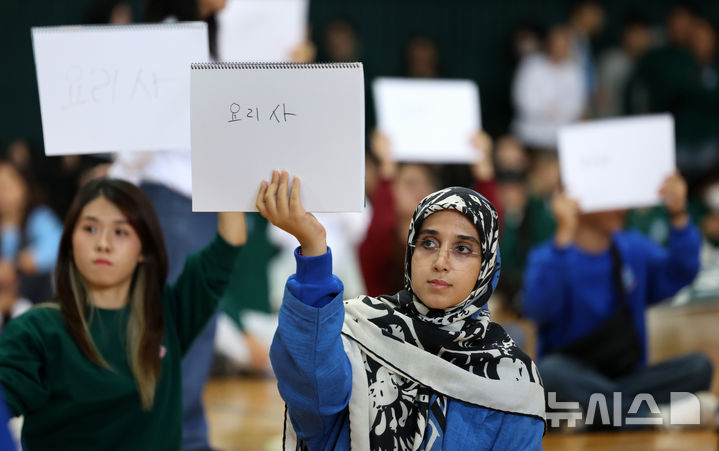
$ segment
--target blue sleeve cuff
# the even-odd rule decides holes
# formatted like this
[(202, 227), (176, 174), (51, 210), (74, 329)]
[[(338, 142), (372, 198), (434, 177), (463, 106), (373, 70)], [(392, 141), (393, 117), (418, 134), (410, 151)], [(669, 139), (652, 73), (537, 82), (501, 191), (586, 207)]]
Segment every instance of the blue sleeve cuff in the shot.
[(318, 256), (311, 257), (307, 257), (300, 254), (300, 247), (297, 247), (294, 252), (296, 263), (296, 279), (299, 283), (306, 284), (306, 283), (313, 284), (319, 283), (331, 277), (332, 273), (332, 257), (331, 250), (328, 246), (326, 253)]
[(318, 308), (324, 307), (328, 304), (343, 291), (343, 284), (337, 277), (332, 274), (332, 259), (330, 247), (326, 253), (320, 256), (306, 257), (299, 254), (299, 248), (295, 249), (295, 257), (297, 266), (297, 270), (295, 275), (290, 276), (287, 283), (287, 290), (295, 297), (307, 305)]
[(574, 245), (571, 243), (565, 246), (559, 246), (552, 238), (551, 244), (549, 248), (549, 252), (551, 256), (556, 257), (565, 257), (569, 253), (569, 249)]
[(692, 235), (699, 232), (697, 227), (690, 219), (685, 226), (677, 228), (670, 224), (670, 235), (676, 237), (680, 237), (688, 235)]
[(697, 269), (699, 264), (698, 262), (702, 239), (701, 233), (698, 227), (693, 223), (690, 220), (685, 227), (679, 228), (670, 228), (669, 241), (669, 245), (670, 249), (681, 249), (683, 255), (687, 255), (690, 248), (693, 255), (695, 253)]

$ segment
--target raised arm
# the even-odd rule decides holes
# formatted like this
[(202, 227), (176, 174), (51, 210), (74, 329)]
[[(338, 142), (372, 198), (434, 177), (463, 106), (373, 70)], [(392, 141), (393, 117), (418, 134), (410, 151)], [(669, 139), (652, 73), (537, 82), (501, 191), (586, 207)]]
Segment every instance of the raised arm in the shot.
[(655, 303), (672, 296), (679, 290), (691, 282), (699, 271), (701, 239), (700, 233), (697, 227), (691, 223), (686, 207), (687, 201), (687, 184), (679, 173), (675, 172), (666, 178), (660, 190), (663, 203), (669, 214), (671, 225), (668, 247), (664, 248), (652, 245), (649, 250), (649, 303)]
[(523, 309), (525, 314), (537, 323), (541, 327), (553, 321), (567, 305), (568, 299), (568, 287), (566, 278), (570, 269), (567, 253), (569, 246), (573, 243), (578, 223), (579, 206), (576, 202), (568, 198), (562, 192), (556, 192), (552, 200), (552, 210), (557, 222), (557, 230), (552, 241), (541, 245), (531, 251), (528, 257), (523, 288)]
[(256, 204), (259, 212), (274, 225), (286, 231), (298, 239), (300, 247), (295, 253), (297, 273), (289, 278), (279, 315), (279, 323), (270, 351), (271, 363), (278, 381), (278, 389), (288, 408), (289, 416), (299, 440), (305, 443), (309, 449), (334, 449), (337, 442), (348, 440), (347, 406), (351, 391), (351, 368), (342, 344), (341, 331), (344, 318), (344, 305), (342, 301), (342, 282), (332, 274), (331, 253), (326, 244), (325, 229), (314, 216), (304, 210), (300, 200), (300, 181), (295, 177), (289, 190), (289, 173), (274, 171), (270, 183), (263, 181), (259, 191)]
[(182, 352), (186, 352), (192, 342), (201, 331), (217, 309), (220, 300), (224, 294), (241, 248), (247, 239), (246, 227), (244, 213), (232, 212), (220, 212), (218, 216), (218, 235), (201, 250), (188, 256), (182, 272), (176, 282), (167, 286), (164, 293), (167, 308), (176, 328)]
[(234, 246), (240, 246), (245, 244), (247, 240), (247, 233), (244, 213), (238, 212), (220, 212), (218, 215), (218, 233), (226, 242)]
[(379, 130), (375, 130), (372, 134), (370, 143), (372, 152), (379, 160), (380, 180), (371, 198), (372, 216), (364, 237), (358, 248), (358, 256), (367, 294), (371, 296), (376, 296), (394, 290), (396, 284), (391, 282), (395, 277), (397, 265), (395, 261), (397, 228), (398, 220), (393, 192), (393, 185), (398, 165), (392, 154), (390, 143), (386, 135), (382, 134)]
[(492, 157), (493, 141), (490, 135), (483, 131), (479, 131), (473, 135), (471, 140), (472, 146), (476, 151), (476, 160), (471, 166), (472, 175), (477, 183), (493, 180), (495, 172)]
[(497, 210), (499, 222), (501, 228), (503, 216), (503, 207), (501, 204), (497, 182), (495, 178), (495, 170), (493, 162), (493, 141), (489, 134), (483, 131), (478, 131), (472, 138), (472, 145), (476, 151), (476, 161), (470, 166), (474, 181), (473, 189), (484, 196)]
[(661, 197), (664, 205), (670, 217), (672, 227), (676, 229), (684, 228), (689, 222), (689, 216), (687, 210), (687, 196), (688, 190), (687, 183), (677, 170), (665, 179), (659, 191)]

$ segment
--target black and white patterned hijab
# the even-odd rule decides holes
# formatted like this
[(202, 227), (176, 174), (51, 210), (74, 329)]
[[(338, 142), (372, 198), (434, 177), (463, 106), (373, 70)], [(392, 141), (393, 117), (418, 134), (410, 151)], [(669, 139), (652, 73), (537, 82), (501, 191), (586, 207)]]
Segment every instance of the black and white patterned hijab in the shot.
[[(432, 450), (441, 448), (450, 397), (480, 407), (544, 419), (544, 392), (536, 366), (516, 345), (500, 326), (491, 322), (485, 306), (498, 281), (500, 262), (498, 243), (498, 218), (496, 210), (486, 199), (471, 189), (454, 187), (432, 193), (420, 202), (411, 221), (405, 260), (405, 289), (392, 296), (369, 297), (365, 296), (345, 301), (345, 318), (342, 332), (344, 346), (352, 367), (352, 393), (349, 405), (351, 446), (353, 450)], [(412, 291), (411, 270), (412, 246), (423, 222), (433, 213), (451, 208), (465, 215), (476, 226), (482, 247), (482, 262), (477, 282), (468, 297), (453, 307), (446, 309), (429, 309)]]
[[(478, 312), (487, 302), (498, 282), (500, 268), (498, 215), (494, 208), (483, 196), (468, 188), (453, 187), (441, 190), (431, 194), (421, 201), (414, 214), (409, 229), (405, 259), (405, 290), (399, 293), (399, 307), (410, 315), (423, 321), (442, 326), (452, 326)], [(474, 224), (480, 238), (482, 263), (479, 276), (472, 291), (466, 299), (453, 307), (442, 310), (433, 310), (428, 308), (413, 294), (411, 280), (411, 264), (414, 248), (408, 245), (415, 243), (417, 234), (426, 218), (436, 212), (448, 209), (455, 210), (463, 214)], [(485, 309), (478, 317), (475, 326), (482, 328), (475, 333), (483, 336), (489, 321), (489, 312)]]

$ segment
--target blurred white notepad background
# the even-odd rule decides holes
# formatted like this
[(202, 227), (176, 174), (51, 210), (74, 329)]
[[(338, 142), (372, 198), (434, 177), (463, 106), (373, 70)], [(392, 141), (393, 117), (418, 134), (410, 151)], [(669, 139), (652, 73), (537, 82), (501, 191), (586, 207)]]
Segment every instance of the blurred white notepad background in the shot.
[(568, 196), (578, 201), (583, 212), (651, 206), (661, 202), (658, 192), (665, 178), (675, 170), (674, 118), (668, 114), (661, 114), (587, 122), (562, 127), (559, 132), (559, 156), (562, 181)]
[(47, 155), (75, 154), (177, 148), (188, 148), (190, 143), (189, 123), (190, 117), (189, 103), (190, 65), (193, 61), (203, 61), (209, 58), (207, 27), (204, 22), (113, 26), (109, 25), (32, 28), (32, 35), (40, 101), (45, 151)]
[(394, 159), (401, 161), (450, 163), (469, 163), (477, 160), (477, 150), (471, 146), (472, 136), (481, 128), (479, 94), (477, 84), (470, 80), (421, 80), (401, 78), (377, 78), (373, 83), (373, 92), (377, 117), (378, 129), (388, 137)]
[(255, 200), (261, 181), (270, 179), (272, 169), (285, 169), (302, 180), (302, 202), (306, 210), (317, 212), (337, 212), (360, 211), (364, 208), (364, 88), (362, 65), (357, 63), (335, 65), (323, 64), (266, 64), (262, 65), (238, 64), (193, 65), (191, 73), (191, 106), (193, 211), (256, 211)]
[(308, 0), (229, 0), (224, 9), (217, 15), (218, 27), (217, 42), (220, 61), (269, 61), (278, 62), (291, 60), (291, 53), (307, 39)]

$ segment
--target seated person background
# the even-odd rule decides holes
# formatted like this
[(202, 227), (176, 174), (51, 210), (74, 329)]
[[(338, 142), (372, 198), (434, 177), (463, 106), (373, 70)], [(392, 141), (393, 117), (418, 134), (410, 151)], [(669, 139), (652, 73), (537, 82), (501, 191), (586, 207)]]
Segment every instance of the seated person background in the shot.
[(40, 204), (38, 197), (38, 190), (31, 173), (8, 160), (0, 160), (0, 262), (10, 264), (19, 272), (19, 294), (34, 303), (49, 301), (53, 294), (53, 286), (52, 275), (57, 257), (58, 246), (62, 232), (62, 225), (50, 208)]
[[(535, 248), (529, 255), (523, 292), (523, 310), (537, 325), (539, 367), (547, 393), (555, 392), (557, 401), (577, 401), (586, 413), (592, 394), (604, 394), (609, 412), (613, 412), (613, 393), (622, 393), (622, 413), (626, 415), (636, 393), (649, 393), (659, 405), (670, 403), (670, 392), (696, 392), (709, 390), (713, 371), (710, 361), (702, 354), (691, 354), (651, 366), (647, 365), (645, 310), (648, 306), (671, 296), (694, 279), (699, 267), (700, 232), (686, 213), (686, 182), (676, 173), (666, 179), (660, 191), (672, 223), (668, 247), (663, 248), (637, 232), (621, 232), (625, 212), (613, 211), (582, 214), (577, 204), (559, 192), (554, 196), (552, 208), (558, 224), (554, 239)], [(645, 402), (635, 416), (650, 416)]]

